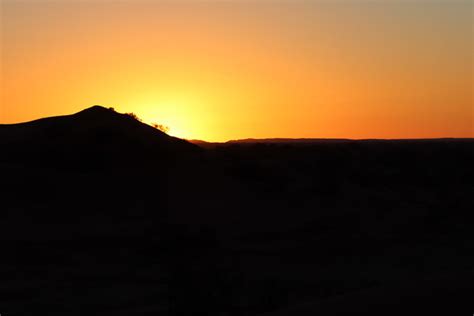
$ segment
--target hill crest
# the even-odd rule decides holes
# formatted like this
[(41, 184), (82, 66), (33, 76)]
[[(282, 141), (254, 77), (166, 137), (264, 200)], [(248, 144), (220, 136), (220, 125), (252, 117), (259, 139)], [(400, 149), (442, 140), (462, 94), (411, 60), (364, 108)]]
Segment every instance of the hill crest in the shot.
[(141, 122), (128, 114), (123, 114), (104, 107), (95, 105), (74, 114), (44, 118), (28, 122), (4, 125), (0, 125), (0, 144), (8, 154), (3, 156), (0, 161), (27, 161), (38, 159), (45, 163), (56, 163), (64, 161), (76, 161), (83, 159), (106, 161), (111, 160), (118, 161), (123, 160), (174, 159), (192, 154), (200, 151), (199, 147), (184, 140), (170, 136), (155, 128)]

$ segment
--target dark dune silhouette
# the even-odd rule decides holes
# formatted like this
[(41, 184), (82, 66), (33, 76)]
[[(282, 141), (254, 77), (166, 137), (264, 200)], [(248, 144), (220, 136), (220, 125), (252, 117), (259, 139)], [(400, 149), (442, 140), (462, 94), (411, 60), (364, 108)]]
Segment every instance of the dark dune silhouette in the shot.
[(0, 126), (0, 165), (1, 183), (0, 241), (2, 245), (0, 307), (1, 315), (235, 315), (299, 316), (306, 315), (376, 315), (469, 314), (473, 312), (474, 282), (473, 183), (474, 139), (400, 140), (250, 140), (216, 143), (195, 142), (198, 146), (167, 135), (128, 116), (100, 107), (93, 107), (73, 115), (41, 119), (33, 122)]

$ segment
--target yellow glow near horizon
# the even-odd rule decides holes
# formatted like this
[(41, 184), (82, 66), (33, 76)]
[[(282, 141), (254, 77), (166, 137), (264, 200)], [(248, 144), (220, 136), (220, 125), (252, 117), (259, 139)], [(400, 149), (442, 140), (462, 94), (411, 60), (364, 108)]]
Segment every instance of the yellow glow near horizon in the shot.
[(146, 123), (150, 125), (154, 123), (162, 124), (170, 128), (168, 135), (191, 140), (201, 126), (197, 125), (198, 121), (193, 119), (197, 114), (189, 110), (193, 108), (193, 105), (197, 102), (191, 98), (179, 97), (159, 100), (159, 98), (150, 98), (149, 101), (141, 101), (137, 100), (136, 114)]
[(225, 141), (230, 139), (275, 137), (376, 138), (473, 137), (473, 72), (472, 0), (438, 1), (310, 1), (260, 1), (256, 0), (234, 1), (144, 1), (70, 0), (66, 1), (2, 0), (0, 8), (1, 34), (0, 123), (11, 123), (36, 119), (41, 117), (73, 113), (95, 104), (116, 108), (120, 112), (134, 112), (147, 123), (160, 123), (170, 127), (170, 134), (185, 138), (212, 141)]

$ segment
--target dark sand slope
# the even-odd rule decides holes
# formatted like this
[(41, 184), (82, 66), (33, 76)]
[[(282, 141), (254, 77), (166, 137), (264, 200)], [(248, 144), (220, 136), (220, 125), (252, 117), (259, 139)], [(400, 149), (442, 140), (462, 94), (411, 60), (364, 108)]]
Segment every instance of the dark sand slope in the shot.
[(0, 186), (1, 198), (0, 221), (0, 314), (5, 315), (187, 315), (225, 316), (376, 315), (471, 315), (474, 311), (474, 234), (472, 229), (474, 204), (474, 141), (470, 139), (377, 141), (323, 140), (298, 142), (282, 141), (211, 144), (204, 149), (164, 134), (127, 116), (99, 107), (94, 107), (76, 114), (11, 125), (0, 125)]

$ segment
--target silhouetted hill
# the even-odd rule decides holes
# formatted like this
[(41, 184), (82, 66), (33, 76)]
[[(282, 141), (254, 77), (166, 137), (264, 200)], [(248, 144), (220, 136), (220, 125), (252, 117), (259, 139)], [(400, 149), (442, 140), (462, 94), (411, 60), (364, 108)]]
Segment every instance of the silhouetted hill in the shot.
[(94, 106), (75, 114), (63, 116), (45, 118), (29, 122), (16, 124), (0, 125), (0, 145), (5, 150), (0, 161), (26, 161), (39, 162), (43, 164), (74, 163), (87, 163), (103, 165), (138, 161), (142, 163), (149, 160), (164, 159), (184, 157), (199, 151), (198, 147), (184, 140), (170, 136), (148, 125), (144, 124), (127, 114), (121, 114), (109, 109), (99, 106)]

